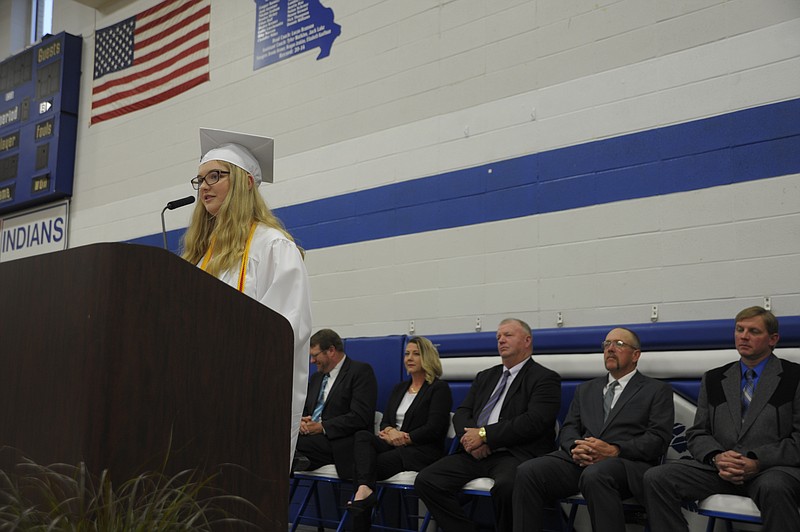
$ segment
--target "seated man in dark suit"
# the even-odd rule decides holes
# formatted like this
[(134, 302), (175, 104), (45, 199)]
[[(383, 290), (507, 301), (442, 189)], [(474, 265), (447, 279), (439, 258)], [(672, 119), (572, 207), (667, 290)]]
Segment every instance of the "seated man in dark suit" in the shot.
[(465, 515), (457, 496), (463, 485), (474, 478), (491, 477), (495, 482), (491, 492), (497, 530), (507, 532), (512, 528), (512, 492), (517, 466), (524, 461), (553, 450), (555, 438), (555, 422), (560, 406), (560, 376), (532, 360), (532, 336), (530, 327), (522, 320), (506, 319), (500, 323), (497, 333), (498, 350), (503, 364), (481, 371), (476, 377), (466, 397), (455, 413), (453, 422), (460, 445), (459, 452), (444, 457), (422, 470), (416, 478), (415, 488), (439, 526), (447, 532), (463, 532), (477, 529), (475, 523)]
[(673, 392), (669, 384), (645, 376), (636, 369), (641, 352), (639, 338), (634, 332), (623, 328), (616, 328), (609, 332), (603, 344), (605, 367), (609, 373), (578, 386), (559, 436), (560, 450), (526, 462), (518, 468), (513, 498), (514, 531), (542, 530), (543, 507), (562, 498), (581, 492), (587, 501), (592, 527), (595, 532), (624, 531), (626, 526), (622, 500), (641, 493), (644, 472), (657, 463), (666, 451), (671, 439), (674, 420)]
[(368, 364), (351, 359), (345, 355), (343, 342), (337, 333), (329, 329), (322, 329), (312, 336), (310, 342), (310, 356), (318, 370), (310, 379), (297, 445), (295, 463), (306, 463), (304, 469), (316, 469), (327, 464), (335, 464), (339, 476), (344, 479), (352, 479), (354, 466), (353, 451), (355, 433), (361, 430), (374, 430), (374, 420), (377, 396), (377, 382), (372, 367)]
[(779, 339), (777, 318), (763, 307), (749, 307), (739, 312), (735, 319), (734, 342), (741, 359), (707, 372), (703, 377), (693, 426), (687, 431), (688, 447), (694, 459), (677, 461), (653, 468), (645, 474), (645, 497), (652, 530), (670, 532), (689, 531), (681, 509), (681, 501), (702, 499), (714, 494), (729, 494), (752, 497), (762, 514), (765, 531), (800, 531), (800, 399), (800, 365), (775, 357), (773, 350)]

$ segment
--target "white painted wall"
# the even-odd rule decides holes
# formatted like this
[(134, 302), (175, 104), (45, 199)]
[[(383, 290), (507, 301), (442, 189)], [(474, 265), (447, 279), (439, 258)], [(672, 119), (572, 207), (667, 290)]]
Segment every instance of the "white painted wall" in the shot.
[(31, 13), (30, 0), (0, 0), (0, 21), (6, 21), (14, 20), (15, 24), (3, 24), (0, 33), (0, 61), (15, 54), (23, 51), (29, 44), (31, 24)]
[[(384, 185), (800, 97), (800, 3), (795, 0), (571, 0), (324, 0), (343, 29), (328, 58), (317, 61), (315, 50), (253, 72), (254, 1), (249, 0), (212, 1), (211, 81), (158, 106), (88, 127), (95, 31), (151, 6), (155, 0), (124, 2), (116, 10), (96, 11), (67, 0), (55, 0), (54, 30), (84, 35), (84, 73), (74, 195), (71, 208), (70, 246), (129, 239), (160, 232), (160, 212), (166, 201), (192, 193), (188, 180), (196, 173), (199, 126), (268, 134), (276, 138), (276, 183), (261, 188), (271, 207), (281, 207)], [(472, 331), (479, 317), (486, 331), (507, 315), (519, 316), (535, 327), (553, 327), (559, 311), (568, 326), (650, 321), (651, 305), (658, 305), (660, 321), (732, 317), (740, 309), (770, 296), (777, 315), (800, 315), (800, 174), (751, 182), (308, 251), (306, 259), (312, 282), (315, 328), (332, 327), (346, 337), (405, 333), (413, 319), (418, 335)], [(187, 225), (189, 209), (168, 213), (168, 230)]]

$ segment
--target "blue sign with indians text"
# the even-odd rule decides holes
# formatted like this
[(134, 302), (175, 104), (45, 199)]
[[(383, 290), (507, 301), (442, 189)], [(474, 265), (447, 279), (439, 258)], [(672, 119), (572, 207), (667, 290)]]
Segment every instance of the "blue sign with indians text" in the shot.
[(261, 68), (304, 52), (319, 48), (318, 60), (329, 56), (334, 40), (341, 34), (341, 25), (335, 24), (333, 9), (322, 6), (320, 0), (255, 0), (257, 5), (254, 59), (254, 70)]

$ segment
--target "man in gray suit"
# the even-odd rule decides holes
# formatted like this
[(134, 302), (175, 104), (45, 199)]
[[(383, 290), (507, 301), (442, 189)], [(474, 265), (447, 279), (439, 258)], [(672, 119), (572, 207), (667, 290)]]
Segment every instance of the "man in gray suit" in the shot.
[(651, 529), (655, 532), (688, 531), (687, 523), (681, 511), (681, 501), (702, 499), (717, 493), (752, 497), (762, 513), (765, 531), (800, 530), (798, 507), (800, 498), (800, 365), (777, 358), (772, 351), (778, 341), (778, 321), (772, 313), (760, 307), (749, 307), (736, 315), (735, 344), (740, 360), (709, 371), (703, 376), (694, 425), (687, 431), (688, 447), (695, 460), (683, 460), (651, 469), (645, 476), (645, 494)]
[(622, 501), (641, 492), (642, 478), (646, 470), (657, 463), (666, 451), (671, 438), (674, 419), (674, 410), (671, 387), (666, 383), (645, 376), (636, 369), (641, 354), (639, 337), (632, 331), (624, 328), (615, 328), (608, 333), (603, 344), (605, 366), (609, 373), (578, 386), (559, 436), (560, 449), (547, 455), (524, 462), (518, 467), (513, 494), (514, 532), (524, 532), (542, 529), (542, 509), (549, 503), (581, 491), (587, 501), (593, 529), (597, 532), (625, 531), (625, 519)]

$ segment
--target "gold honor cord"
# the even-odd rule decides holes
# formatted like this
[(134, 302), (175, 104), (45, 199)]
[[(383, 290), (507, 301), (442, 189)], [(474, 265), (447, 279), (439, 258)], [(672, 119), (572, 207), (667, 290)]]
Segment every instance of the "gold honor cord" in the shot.
[[(254, 222), (251, 226), (246, 246), (243, 255), (239, 274), (238, 289), (240, 292), (244, 292), (244, 287), (246, 276), (246, 270), (250, 246), (258, 223)], [(203, 271), (206, 271), (207, 266), (212, 256), (215, 240), (213, 237), (209, 247), (200, 266)]]
[(240, 292), (244, 292), (244, 287), (246, 275), (246, 269), (249, 253), (249, 251), (256, 227), (257, 224), (254, 221), (251, 226), (250, 231), (245, 249), (243, 255), (242, 262), (240, 270), (238, 288)]
[(211, 242), (207, 251), (200, 266), (203, 271), (206, 271), (207, 266), (212, 256), (213, 249), (215, 240), (215, 237), (212, 237)]

